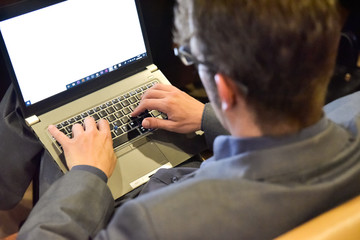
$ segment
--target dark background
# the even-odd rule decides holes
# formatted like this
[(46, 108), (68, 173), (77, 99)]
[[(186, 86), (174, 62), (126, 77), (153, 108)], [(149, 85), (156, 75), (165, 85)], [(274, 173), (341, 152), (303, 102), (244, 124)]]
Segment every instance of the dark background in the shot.
[[(143, 14), (148, 32), (148, 36), (153, 56), (154, 62), (162, 71), (172, 84), (186, 91), (185, 86), (190, 83), (194, 83), (199, 87), (199, 79), (195, 70), (191, 67), (184, 67), (178, 58), (173, 55), (172, 31), (173, 13), (173, 8), (175, 0), (140, 0)], [(350, 14), (347, 21), (344, 26), (342, 39), (339, 48), (337, 65), (332, 79), (330, 84), (327, 98), (327, 102), (358, 90), (360, 90), (360, 68), (358, 60), (360, 47), (360, 12), (357, 10)], [(10, 80), (1, 55), (0, 56), (0, 100), (10, 84)], [(0, 9), (8, 5), (16, 4), (20, 2), (33, 0), (0, 0)]]

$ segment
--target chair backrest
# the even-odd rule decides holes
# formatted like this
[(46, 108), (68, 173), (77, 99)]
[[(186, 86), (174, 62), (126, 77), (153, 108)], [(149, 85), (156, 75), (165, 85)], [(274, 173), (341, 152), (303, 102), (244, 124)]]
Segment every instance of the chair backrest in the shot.
[(302, 239), (311, 240), (337, 240), (341, 239), (352, 240), (360, 240), (360, 196), (359, 196), (347, 202), (342, 204), (335, 208), (328, 211), (313, 219), (278, 237), (276, 240), (304, 240)]
[[(337, 240), (341, 239), (352, 240), (360, 240), (360, 196), (359, 196), (347, 202), (342, 204), (339, 206), (326, 212), (315, 218), (276, 238), (275, 240)], [(16, 239), (18, 233), (16, 233), (2, 240), (9, 240)]]
[(1, 240), (16, 240), (18, 235), (18, 233), (15, 233), (2, 239), (0, 239)]

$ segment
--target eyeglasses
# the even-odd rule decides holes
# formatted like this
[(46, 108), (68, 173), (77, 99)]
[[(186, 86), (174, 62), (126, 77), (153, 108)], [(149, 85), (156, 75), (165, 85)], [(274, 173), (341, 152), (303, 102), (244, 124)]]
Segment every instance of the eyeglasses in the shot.
[[(177, 48), (174, 48), (174, 52), (175, 56), (179, 57), (183, 64), (186, 66), (196, 65), (197, 69), (200, 64), (205, 66), (215, 75), (217, 72), (216, 68), (209, 62), (201, 61), (191, 54), (190, 49), (186, 46), (181, 46)], [(241, 82), (237, 81), (236, 82), (236, 83), (239, 87), (244, 95), (246, 96), (248, 93), (248, 87)]]
[(214, 70), (214, 69), (211, 63), (198, 60), (196, 57), (191, 54), (190, 49), (186, 46), (181, 46), (177, 48), (174, 48), (174, 52), (175, 56), (179, 57), (183, 64), (186, 66), (196, 65), (197, 66), (201, 64), (206, 66), (212, 70)]

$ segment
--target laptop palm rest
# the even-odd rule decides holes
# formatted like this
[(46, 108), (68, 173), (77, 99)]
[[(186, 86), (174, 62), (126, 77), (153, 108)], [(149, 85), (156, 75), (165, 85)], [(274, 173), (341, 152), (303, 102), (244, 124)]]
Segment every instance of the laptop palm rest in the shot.
[(188, 159), (194, 155), (206, 149), (206, 145), (204, 137), (202, 135), (192, 134), (187, 135), (168, 132), (160, 129), (124, 148), (116, 149), (115, 153), (116, 153), (118, 160), (116, 167), (112, 176), (109, 180), (108, 184), (115, 199), (147, 182), (150, 176), (154, 174), (159, 168), (169, 168), (174, 167)]
[[(148, 141), (146, 142), (140, 142), (143, 144), (141, 146), (137, 146), (137, 148), (133, 148), (129, 146), (115, 152), (118, 158), (118, 161), (112, 176), (109, 180), (108, 184), (112, 192), (114, 199), (115, 199), (130, 191), (139, 186), (147, 181), (149, 176), (151, 175), (157, 170), (162, 167), (167, 167), (167, 165), (164, 165), (169, 162), (159, 149), (154, 142)], [(170, 164), (168, 167), (172, 166)]]

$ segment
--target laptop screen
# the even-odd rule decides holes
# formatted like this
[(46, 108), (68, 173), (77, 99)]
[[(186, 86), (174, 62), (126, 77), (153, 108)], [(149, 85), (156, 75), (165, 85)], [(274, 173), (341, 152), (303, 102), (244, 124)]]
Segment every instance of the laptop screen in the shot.
[(109, 73), (118, 70), (127, 65), (146, 57), (146, 48), (135, 2), (134, 0), (69, 0), (0, 22), (0, 28), (25, 104), (29, 106), (52, 96), (70, 89)]

